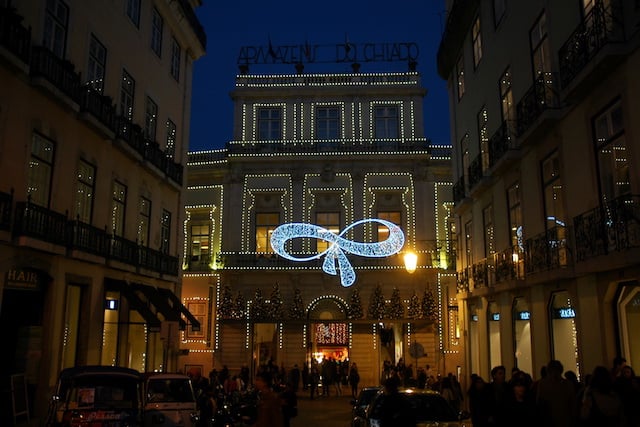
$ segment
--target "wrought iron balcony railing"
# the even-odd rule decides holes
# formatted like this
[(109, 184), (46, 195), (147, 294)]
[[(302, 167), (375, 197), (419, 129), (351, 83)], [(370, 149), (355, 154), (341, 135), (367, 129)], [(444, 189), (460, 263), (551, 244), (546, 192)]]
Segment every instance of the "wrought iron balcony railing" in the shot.
[(552, 109), (556, 109), (560, 107), (560, 101), (558, 80), (553, 72), (545, 72), (540, 74), (533, 84), (518, 103), (516, 108), (517, 120), (517, 131), (519, 136), (523, 135), (540, 117), (546, 111)]
[(634, 195), (625, 195), (617, 198), (596, 208), (590, 210), (575, 217), (573, 221), (576, 245), (576, 260), (580, 262), (596, 256), (609, 254), (613, 252), (619, 252), (627, 249), (640, 247), (640, 196)]
[(506, 249), (493, 255), (493, 261), (495, 273), (495, 279), (496, 283), (524, 279), (524, 253), (517, 245)]
[(571, 252), (571, 248), (568, 240), (570, 233), (570, 227), (556, 226), (525, 241), (525, 275), (533, 274), (545, 271), (552, 270), (569, 266), (572, 261)]
[(516, 143), (516, 125), (515, 121), (503, 121), (501, 125), (495, 133), (489, 138), (489, 163), (490, 167), (495, 167), (498, 163), (505, 155), (507, 152), (516, 150), (519, 148)]
[(79, 73), (75, 72), (75, 66), (70, 62), (60, 58), (48, 49), (42, 46), (33, 46), (30, 64), (30, 73), (32, 77), (42, 77), (79, 105), (81, 88), (80, 77)]
[(624, 26), (621, 17), (619, 0), (605, 1), (598, 0), (593, 3), (593, 7), (559, 50), (559, 64), (562, 87), (566, 88), (593, 59), (600, 50), (608, 44), (625, 42)]
[[(102, 257), (106, 259), (119, 261), (127, 264), (152, 270), (164, 274), (178, 275), (179, 269), (179, 262), (178, 258), (147, 247), (118, 236), (112, 236), (104, 230), (78, 220), (69, 220), (66, 214), (62, 214), (26, 201), (16, 203), (14, 221), (11, 230), (14, 238), (29, 237), (63, 247), (71, 251), (81, 251)], [(7, 198), (0, 195), (0, 200)]]
[(463, 176), (459, 178), (459, 179), (453, 186), (452, 193), (453, 191), (453, 196), (454, 204), (457, 204), (456, 205), (464, 199), (466, 195), (466, 191), (465, 182), (464, 176)]

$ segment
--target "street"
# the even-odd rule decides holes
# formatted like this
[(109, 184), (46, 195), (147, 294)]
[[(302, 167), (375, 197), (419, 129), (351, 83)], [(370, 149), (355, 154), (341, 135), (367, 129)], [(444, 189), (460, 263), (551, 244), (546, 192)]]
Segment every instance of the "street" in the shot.
[(304, 391), (298, 390), (298, 416), (291, 420), (291, 427), (325, 427), (329, 426), (346, 427), (350, 426), (351, 408), (351, 395), (343, 391), (343, 395), (338, 397), (334, 395), (327, 397), (315, 397), (313, 401), (309, 397), (308, 391)]

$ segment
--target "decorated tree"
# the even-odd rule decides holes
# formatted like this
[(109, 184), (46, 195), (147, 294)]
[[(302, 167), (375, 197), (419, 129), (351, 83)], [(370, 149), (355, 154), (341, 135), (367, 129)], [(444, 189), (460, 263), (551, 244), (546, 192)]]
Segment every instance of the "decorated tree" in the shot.
[(422, 317), (420, 300), (417, 294), (414, 289), (414, 291), (409, 301), (408, 308), (408, 317), (411, 319), (418, 319)]
[(234, 300), (232, 316), (235, 319), (241, 319), (244, 317), (245, 313), (246, 301), (242, 293), (238, 291)]
[(300, 289), (295, 287), (293, 299), (293, 302), (289, 309), (289, 317), (292, 319), (303, 319), (305, 316), (305, 311)]
[(282, 320), (284, 316), (283, 300), (278, 282), (273, 287), (269, 301), (268, 314), (269, 317), (274, 320)]
[(350, 298), (350, 301), (347, 314), (349, 319), (362, 319), (364, 315), (362, 305), (360, 294), (358, 288), (353, 288)]
[(368, 318), (380, 320), (384, 318), (385, 312), (385, 302), (384, 298), (380, 284), (378, 284), (375, 289), (371, 297), (368, 309)]
[(422, 317), (429, 320), (433, 321), (437, 321), (437, 305), (436, 298), (430, 288), (424, 292), (421, 305), (422, 313)]
[(221, 292), (220, 299), (218, 306), (218, 314), (219, 318), (224, 319), (229, 319), (233, 317), (233, 299), (231, 289), (229, 285), (224, 285)]
[(387, 318), (394, 319), (399, 319), (404, 317), (404, 307), (400, 296), (400, 292), (398, 288), (394, 287), (390, 301), (389, 305), (387, 307)]
[(251, 305), (251, 318), (254, 320), (263, 320), (267, 318), (268, 312), (268, 308), (263, 298), (261, 290), (258, 287), (255, 292), (254, 299)]

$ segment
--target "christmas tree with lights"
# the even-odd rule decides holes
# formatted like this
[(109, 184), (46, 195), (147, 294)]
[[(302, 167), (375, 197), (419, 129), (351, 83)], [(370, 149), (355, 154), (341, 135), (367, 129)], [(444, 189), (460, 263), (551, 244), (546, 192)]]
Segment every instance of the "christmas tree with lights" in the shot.
[(261, 291), (259, 288), (257, 288), (254, 295), (254, 299), (251, 305), (251, 317), (254, 321), (257, 320), (263, 320), (267, 318), (268, 311), (268, 307), (267, 307)]
[(435, 321), (437, 320), (437, 306), (436, 299), (431, 289), (426, 289), (424, 292), (421, 305), (422, 311), (422, 317), (428, 320)]
[(269, 301), (269, 317), (274, 320), (282, 320), (284, 316), (284, 312), (282, 296), (280, 290), (279, 285), (280, 284), (276, 283), (273, 288)]
[(234, 300), (232, 316), (235, 319), (242, 319), (245, 313), (246, 301), (241, 291), (238, 291)]
[(218, 314), (219, 318), (224, 319), (229, 319), (233, 317), (233, 299), (231, 289), (229, 285), (225, 285), (222, 290), (218, 307)]
[(362, 319), (364, 315), (362, 305), (360, 294), (358, 288), (353, 288), (350, 298), (350, 303), (348, 308), (348, 312), (347, 314), (349, 319)]
[(368, 318), (380, 320), (384, 318), (385, 312), (385, 302), (384, 298), (380, 284), (378, 284), (375, 289), (371, 297), (368, 309)]
[(422, 317), (420, 300), (415, 290), (414, 291), (409, 301), (408, 308), (408, 318), (413, 319), (419, 319)]
[(400, 296), (400, 292), (398, 288), (394, 287), (390, 301), (390, 302), (387, 308), (387, 318), (394, 319), (399, 319), (404, 317), (404, 307)]
[(292, 319), (304, 319), (305, 315), (305, 311), (300, 289), (296, 287), (294, 291), (293, 302), (289, 310), (289, 317)]

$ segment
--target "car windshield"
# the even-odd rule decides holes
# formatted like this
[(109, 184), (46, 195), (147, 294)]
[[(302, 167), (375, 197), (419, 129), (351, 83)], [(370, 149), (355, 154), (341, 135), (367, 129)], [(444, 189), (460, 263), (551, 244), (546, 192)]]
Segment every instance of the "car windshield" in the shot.
[(156, 403), (163, 402), (194, 402), (195, 398), (189, 379), (175, 379), (150, 379), (148, 383), (147, 394), (147, 401)]
[(362, 407), (367, 406), (372, 400), (374, 396), (378, 393), (379, 389), (366, 389), (362, 390), (359, 396), (357, 404)]
[(74, 380), (68, 395), (70, 408), (74, 406), (79, 409), (91, 409), (95, 408), (108, 409), (126, 409), (135, 407), (137, 404), (137, 397), (138, 383), (135, 379), (125, 377), (101, 375), (102, 376), (83, 376)]

